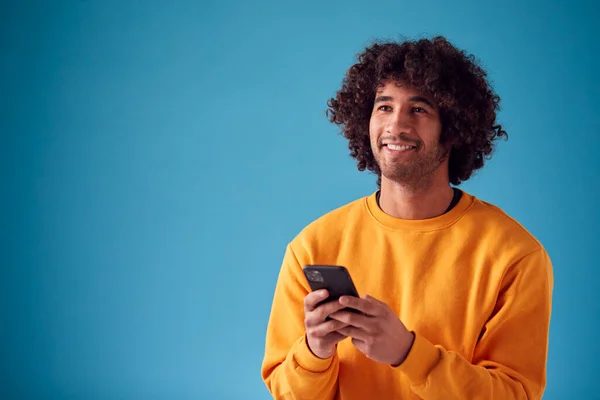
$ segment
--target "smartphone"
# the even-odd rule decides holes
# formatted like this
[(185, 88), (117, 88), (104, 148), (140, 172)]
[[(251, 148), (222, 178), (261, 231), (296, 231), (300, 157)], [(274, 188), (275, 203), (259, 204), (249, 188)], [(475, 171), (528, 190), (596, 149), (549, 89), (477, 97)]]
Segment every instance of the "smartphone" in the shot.
[[(319, 303), (320, 304), (339, 299), (342, 296), (350, 296), (359, 297), (358, 292), (348, 271), (345, 267), (333, 265), (306, 265), (302, 269), (312, 291), (323, 289), (327, 289), (329, 293), (329, 297)], [(348, 308), (349, 311), (358, 311)]]

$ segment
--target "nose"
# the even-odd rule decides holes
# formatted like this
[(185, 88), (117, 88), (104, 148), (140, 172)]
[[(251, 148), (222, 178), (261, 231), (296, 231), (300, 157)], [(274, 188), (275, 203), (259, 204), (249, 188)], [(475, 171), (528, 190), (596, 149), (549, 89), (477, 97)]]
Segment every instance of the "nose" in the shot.
[(395, 135), (405, 134), (409, 134), (413, 131), (413, 126), (412, 115), (408, 113), (401, 110), (395, 110), (394, 112), (389, 114), (389, 116), (386, 122), (385, 129), (387, 133)]

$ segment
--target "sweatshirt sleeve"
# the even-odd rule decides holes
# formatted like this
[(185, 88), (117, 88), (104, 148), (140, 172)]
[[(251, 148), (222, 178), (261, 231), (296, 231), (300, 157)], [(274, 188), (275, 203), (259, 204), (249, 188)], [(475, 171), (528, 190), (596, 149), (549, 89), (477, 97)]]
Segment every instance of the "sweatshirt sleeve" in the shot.
[(333, 399), (337, 389), (339, 362), (337, 355), (327, 359), (321, 359), (315, 356), (308, 347), (305, 337), (304, 318), (304, 297), (308, 294), (309, 289), (304, 282), (302, 269), (297, 260), (290, 246), (287, 246), (282, 266), (277, 281), (266, 333), (265, 352), (261, 369), (261, 375), (269, 391), (275, 399), (292, 399), (296, 400), (311, 399)]
[(504, 399), (541, 399), (546, 385), (546, 369), (553, 277), (551, 262), (547, 254), (542, 248), (526, 256), (506, 271), (494, 311), (485, 325), (470, 362), (455, 352), (433, 344), (417, 332), (413, 346), (405, 362), (396, 368), (409, 379), (413, 392), (425, 400), (442, 399)]

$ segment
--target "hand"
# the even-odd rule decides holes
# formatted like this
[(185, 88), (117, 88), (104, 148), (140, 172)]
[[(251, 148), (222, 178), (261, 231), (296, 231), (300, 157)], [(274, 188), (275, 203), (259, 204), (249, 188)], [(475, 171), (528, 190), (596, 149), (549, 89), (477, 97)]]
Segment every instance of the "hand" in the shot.
[(348, 296), (344, 296), (339, 299), (339, 303), (344, 307), (349, 307), (362, 312), (362, 314), (345, 311), (340, 311), (330, 315), (333, 320), (349, 325), (347, 327), (339, 329), (339, 333), (351, 337), (353, 345), (369, 358), (382, 363), (398, 366), (406, 359), (414, 341), (414, 334), (409, 331), (391, 309), (388, 305), (370, 296), (360, 298)]
[(313, 353), (318, 357), (324, 359), (328, 358), (334, 355), (337, 347), (337, 343), (344, 339), (346, 336), (336, 331), (347, 326), (346, 323), (334, 320), (326, 320), (328, 316), (340, 310), (345, 307), (337, 301), (332, 301), (321, 304), (317, 307), (317, 304), (327, 298), (328, 294), (327, 290), (319, 290), (308, 294), (304, 299), (305, 325), (308, 346)]

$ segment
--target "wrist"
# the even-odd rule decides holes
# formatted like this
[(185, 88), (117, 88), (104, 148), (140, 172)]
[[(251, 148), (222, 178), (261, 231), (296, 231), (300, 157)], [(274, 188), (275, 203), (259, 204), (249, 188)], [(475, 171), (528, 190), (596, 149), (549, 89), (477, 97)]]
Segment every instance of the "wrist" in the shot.
[(330, 368), (335, 361), (335, 356), (327, 359), (322, 359), (316, 356), (312, 351), (309, 346), (305, 336), (295, 344), (292, 353), (292, 357), (300, 368), (307, 371), (316, 373), (323, 372)]
[(403, 346), (399, 359), (400, 360), (395, 363), (391, 364), (393, 367), (397, 367), (401, 365), (406, 359), (411, 350), (415, 340), (415, 336), (414, 332), (410, 331), (409, 333), (408, 331), (409, 336), (409, 340), (407, 340), (407, 342), (405, 346)]
[(326, 360), (331, 358), (334, 356), (337, 349), (337, 343), (330, 352), (325, 352), (317, 351), (313, 350), (313, 349), (307, 335), (305, 335), (305, 339), (306, 345), (311, 354), (316, 357), (322, 360)]

